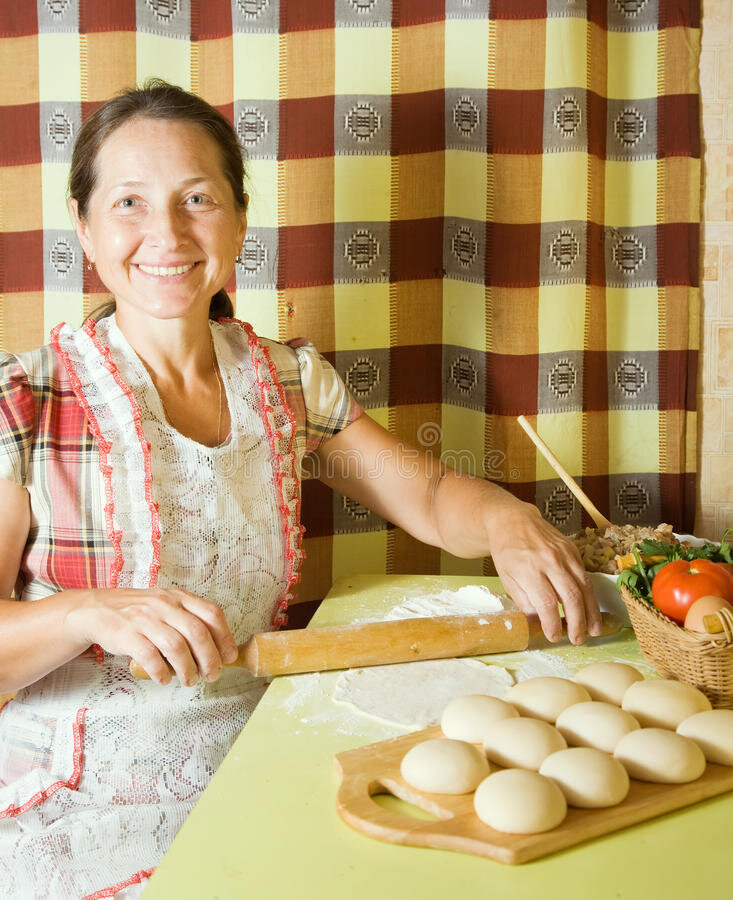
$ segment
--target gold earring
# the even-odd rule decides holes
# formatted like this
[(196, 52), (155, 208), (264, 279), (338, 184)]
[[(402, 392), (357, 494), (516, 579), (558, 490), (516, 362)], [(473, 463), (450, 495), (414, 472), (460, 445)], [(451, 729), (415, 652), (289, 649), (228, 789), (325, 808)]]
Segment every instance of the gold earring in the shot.
[(235, 263), (238, 264), (242, 264), (243, 260), (241, 252), (240, 252), (235, 259)]
[(88, 261), (87, 266), (86, 265), (87, 270), (91, 271), (95, 269), (95, 265), (93, 261), (89, 260), (91, 261)]

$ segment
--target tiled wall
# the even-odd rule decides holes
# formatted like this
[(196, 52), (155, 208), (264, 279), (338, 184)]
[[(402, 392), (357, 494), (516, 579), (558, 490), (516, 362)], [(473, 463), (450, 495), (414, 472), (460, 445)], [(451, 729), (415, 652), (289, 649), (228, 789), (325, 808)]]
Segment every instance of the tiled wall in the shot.
[(703, 0), (701, 71), (701, 82), (705, 152), (705, 193), (703, 215), (703, 317), (699, 385), (698, 509), (696, 519), (696, 534), (717, 539), (725, 527), (733, 527), (733, 3), (729, 0)]

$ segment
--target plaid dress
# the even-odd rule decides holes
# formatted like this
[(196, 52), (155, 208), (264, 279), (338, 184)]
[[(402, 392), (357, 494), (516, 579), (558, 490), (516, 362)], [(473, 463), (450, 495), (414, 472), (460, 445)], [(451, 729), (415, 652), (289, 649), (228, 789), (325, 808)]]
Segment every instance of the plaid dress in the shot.
[[(219, 448), (204, 447), (170, 427), (152, 380), (111, 316), (76, 331), (64, 325), (54, 330), (50, 344), (27, 354), (0, 356), (0, 477), (26, 487), (31, 500), (31, 526), (18, 577), (15, 596), (26, 602), (67, 589), (180, 587), (220, 604), (238, 644), (255, 632), (281, 626), (302, 555), (299, 509), (301, 463), (305, 454), (354, 420), (362, 411), (331, 366), (307, 343), (294, 348), (258, 338), (248, 326), (231, 320), (210, 325), (232, 419), (232, 434)], [(22, 898), (69, 898), (137, 895), (249, 716), (265, 686), (241, 670), (227, 669), (216, 683), (185, 688), (176, 680), (167, 687), (131, 678), (126, 659), (97, 649), (96, 659), (76, 658), (20, 691), (0, 715), (0, 895)]]

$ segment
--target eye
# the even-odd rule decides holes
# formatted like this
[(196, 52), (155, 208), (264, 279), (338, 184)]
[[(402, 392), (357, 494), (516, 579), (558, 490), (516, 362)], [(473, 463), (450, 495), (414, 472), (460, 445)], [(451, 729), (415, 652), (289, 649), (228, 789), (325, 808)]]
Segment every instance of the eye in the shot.
[(126, 197), (121, 199), (115, 204), (118, 208), (125, 209), (134, 209), (138, 204), (137, 199), (133, 197)]
[(187, 199), (187, 202), (191, 205), (197, 205), (201, 206), (213, 202), (209, 196), (199, 193), (190, 195)]

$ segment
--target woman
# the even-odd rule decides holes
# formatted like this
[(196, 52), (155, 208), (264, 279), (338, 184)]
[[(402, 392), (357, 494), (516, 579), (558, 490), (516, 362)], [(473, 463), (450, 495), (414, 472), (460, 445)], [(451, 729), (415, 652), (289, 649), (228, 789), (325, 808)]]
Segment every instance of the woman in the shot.
[[(249, 634), (280, 625), (302, 553), (298, 473), (306, 449), (317, 454), (324, 481), (427, 542), (466, 558), (492, 554), (505, 585), (523, 610), (538, 613), (548, 637), (559, 638), (558, 601), (564, 606), (572, 641), (599, 630), (599, 612), (576, 550), (531, 508), (490, 483), (435, 469), (422, 457), (409, 476), (400, 470), (400, 443), (365, 415), (331, 367), (308, 344), (293, 348), (262, 339), (235, 320), (224, 290), (247, 230), (242, 161), (235, 133), (223, 117), (201, 99), (159, 81), (111, 100), (91, 117), (78, 136), (70, 178), (70, 207), (83, 250), (115, 301), (77, 332), (65, 325), (55, 329), (49, 346), (0, 361), (0, 692), (19, 691), (0, 717), (0, 894), (27, 897), (136, 896), (256, 705), (264, 687), (238, 669), (222, 669)], [(153, 680), (137, 683), (128, 673), (130, 656), (146, 667)]]

